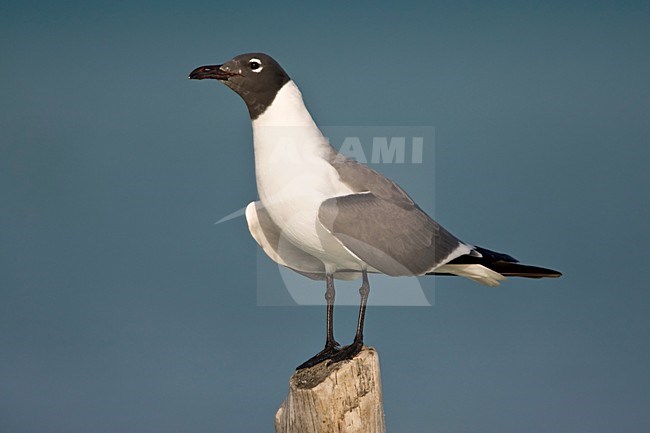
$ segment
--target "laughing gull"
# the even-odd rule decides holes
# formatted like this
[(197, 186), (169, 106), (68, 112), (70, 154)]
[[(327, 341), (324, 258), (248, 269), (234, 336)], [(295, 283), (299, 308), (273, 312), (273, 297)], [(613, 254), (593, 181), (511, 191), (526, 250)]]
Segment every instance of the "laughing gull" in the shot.
[[(534, 278), (558, 277), (562, 274), (554, 270), (520, 264), (513, 257), (461, 241), (427, 215), (400, 186), (372, 169), (337, 152), (323, 135), (307, 110), (298, 87), (274, 59), (264, 53), (250, 53), (240, 55), (221, 65), (201, 66), (189, 74), (190, 79), (216, 79), (238, 93), (246, 104), (252, 121), (256, 178), (259, 200), (248, 204), (245, 214), (251, 235), (272, 260), (310, 278), (326, 280), (327, 323), (326, 342), (323, 350), (297, 368), (305, 368), (327, 360), (334, 362), (352, 358), (363, 346), (363, 326), (369, 290), (368, 273), (381, 273), (393, 276), (452, 275), (465, 277), (486, 285), (495, 286), (509, 276)], [(358, 323), (353, 343), (341, 348), (333, 336), (334, 279), (352, 279), (362, 277)]]

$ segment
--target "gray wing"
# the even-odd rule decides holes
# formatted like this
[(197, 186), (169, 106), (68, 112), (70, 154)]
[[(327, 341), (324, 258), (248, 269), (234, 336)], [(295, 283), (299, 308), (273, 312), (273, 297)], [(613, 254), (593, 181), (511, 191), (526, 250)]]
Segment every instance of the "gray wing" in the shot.
[(393, 203), (401, 207), (408, 208), (414, 206), (414, 202), (402, 188), (394, 182), (369, 167), (338, 153), (333, 148), (330, 157), (330, 163), (336, 170), (342, 182), (355, 192), (371, 192), (377, 197)]
[(472, 248), (463, 243), (424, 213), (398, 185), (366, 166), (339, 155), (333, 155), (330, 161), (337, 170), (341, 180), (358, 193), (349, 195), (330, 198), (322, 203), (319, 210), (319, 222), (346, 247), (370, 266), (386, 274), (394, 276), (405, 275), (421, 275), (458, 256), (470, 252)]

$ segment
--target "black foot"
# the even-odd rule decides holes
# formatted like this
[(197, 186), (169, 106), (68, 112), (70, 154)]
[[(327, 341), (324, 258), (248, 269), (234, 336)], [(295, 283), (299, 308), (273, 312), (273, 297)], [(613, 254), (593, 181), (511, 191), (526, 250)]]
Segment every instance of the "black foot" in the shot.
[(341, 350), (340, 345), (335, 341), (334, 344), (328, 345), (321, 351), (297, 367), (296, 366), (296, 370), (300, 370), (314, 366), (333, 357)]
[(330, 358), (330, 363), (335, 363), (346, 360), (349, 360), (353, 358), (360, 352), (363, 347), (363, 341), (354, 341), (353, 343), (338, 350), (336, 354)]

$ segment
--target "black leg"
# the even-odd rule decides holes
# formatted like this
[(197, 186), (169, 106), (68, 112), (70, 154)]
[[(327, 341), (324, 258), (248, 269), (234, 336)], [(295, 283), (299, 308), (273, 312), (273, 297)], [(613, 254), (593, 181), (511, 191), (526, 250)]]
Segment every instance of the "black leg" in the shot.
[(334, 332), (333, 317), (335, 298), (335, 291), (333, 279), (333, 275), (328, 275), (326, 278), (326, 283), (327, 287), (325, 297), (327, 305), (327, 315), (326, 324), (327, 328), (326, 341), (325, 348), (337, 346), (339, 345), (334, 338)]
[(370, 289), (367, 273), (364, 269), (362, 272), (362, 284), (359, 290), (360, 296), (360, 305), (357, 328), (353, 343), (339, 350), (335, 355), (331, 357), (331, 362), (339, 362), (339, 361), (351, 359), (359, 353), (363, 347), (363, 331), (367, 300), (369, 295)]
[(333, 314), (335, 298), (335, 289), (332, 275), (328, 275), (326, 278), (327, 287), (325, 297), (327, 304), (327, 324), (326, 341), (324, 349), (320, 352), (300, 365), (296, 369), (298, 370), (311, 367), (330, 358), (338, 352), (340, 344), (334, 339), (333, 324)]
[(360, 296), (360, 307), (357, 326), (354, 342), (358, 342), (363, 343), (363, 331), (366, 308), (368, 297), (370, 292), (370, 288), (367, 273), (368, 272), (364, 270), (362, 274), (363, 279), (362, 281), (362, 285), (359, 290)]

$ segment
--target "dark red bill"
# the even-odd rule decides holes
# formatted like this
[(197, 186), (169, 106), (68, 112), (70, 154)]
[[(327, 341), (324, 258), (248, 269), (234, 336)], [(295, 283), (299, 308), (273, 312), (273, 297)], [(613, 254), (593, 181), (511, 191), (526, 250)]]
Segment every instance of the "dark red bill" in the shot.
[(205, 79), (209, 79), (226, 80), (230, 77), (237, 75), (236, 73), (225, 71), (220, 67), (223, 65), (209, 65), (207, 66), (202, 66), (195, 69), (189, 74), (189, 79), (201, 80)]

